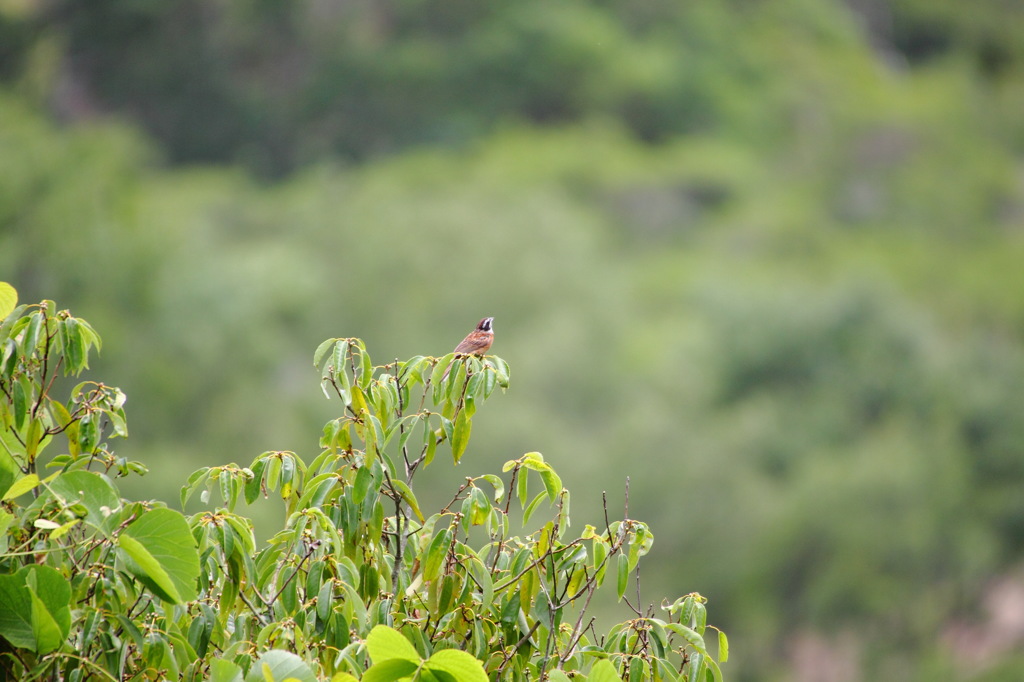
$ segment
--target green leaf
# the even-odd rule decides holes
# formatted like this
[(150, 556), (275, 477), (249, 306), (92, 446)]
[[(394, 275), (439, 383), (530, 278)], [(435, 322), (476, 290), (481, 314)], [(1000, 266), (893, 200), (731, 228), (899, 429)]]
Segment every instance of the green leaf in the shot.
[(556, 501), (562, 490), (562, 483), (560, 477), (550, 467), (539, 471), (549, 499), (552, 503)]
[(43, 315), (41, 311), (36, 311), (30, 316), (30, 321), (22, 339), (22, 354), (27, 358), (31, 357), (35, 352), (43, 324)]
[(88, 359), (85, 340), (83, 336), (77, 319), (71, 317), (61, 321), (62, 330), (63, 350), (66, 359), (65, 372), (77, 375), (82, 369), (88, 369)]
[(69, 633), (71, 621), (69, 607), (71, 595), (70, 583), (56, 570), (47, 566), (32, 565), (23, 568), (14, 574), (0, 576), (0, 634), (14, 646), (28, 649), (41, 654), (49, 653), (59, 648)]
[(237, 664), (223, 658), (214, 657), (210, 662), (210, 675), (207, 682), (243, 682), (243, 676), (241, 668)]
[(518, 469), (516, 477), (516, 490), (519, 501), (521, 507), (525, 507), (528, 494), (528, 477), (526, 469)]
[(279, 485), (282, 467), (282, 459), (277, 453), (273, 453), (267, 460), (266, 475), (266, 487), (272, 491), (277, 490)]
[(21, 478), (11, 485), (2, 498), (3, 501), (15, 499), (26, 493), (39, 485), (39, 479), (37, 474), (30, 474)]
[(507, 602), (502, 607), (499, 617), (501, 622), (509, 625), (517, 622), (521, 612), (521, 593), (517, 590), (510, 595)]
[(602, 659), (594, 663), (587, 677), (587, 682), (622, 682), (614, 665), (607, 659)]
[(57, 540), (64, 535), (81, 522), (81, 519), (76, 518), (61, 525), (50, 533), (48, 537), (51, 541)]
[(339, 383), (346, 405), (351, 401), (350, 394), (351, 384), (347, 369), (347, 362), (350, 343), (347, 339), (342, 339), (336, 345), (332, 357), (332, 365), (334, 369), (334, 373), (335, 381)]
[(140, 650), (144, 647), (145, 639), (135, 622), (131, 620), (126, 616), (122, 614), (118, 614), (117, 619), (124, 631), (132, 640), (137, 648)]
[(245, 678), (245, 682), (263, 682), (267, 680), (282, 682), (293, 679), (299, 682), (318, 682), (316, 675), (304, 661), (293, 653), (281, 650), (268, 650), (254, 664)]
[(373, 368), (371, 359), (362, 341), (358, 341), (357, 345), (359, 349), (360, 361), (360, 383), (365, 389), (371, 382), (373, 375)]
[(538, 493), (524, 511), (522, 523), (525, 526), (539, 505), (544, 500), (545, 493)]
[(399, 631), (384, 625), (376, 625), (366, 638), (366, 648), (372, 661), (376, 664), (391, 659), (400, 659), (412, 662), (415, 668), (421, 662), (421, 658), (412, 644)]
[(49, 490), (63, 499), (65, 507), (75, 504), (81, 504), (87, 510), (86, 521), (94, 527), (100, 527), (110, 514), (120, 508), (121, 500), (112, 483), (102, 475), (91, 471), (70, 471), (62, 474), (49, 483)]
[(252, 476), (245, 485), (244, 493), (247, 504), (252, 504), (259, 497), (263, 480), (263, 473), (266, 466), (267, 459), (260, 458), (255, 461), (250, 469)]
[(362, 674), (361, 682), (393, 682), (401, 679), (410, 677), (418, 668), (418, 664), (404, 659), (392, 658), (374, 664)]
[(553, 502), (556, 500), (562, 489), (562, 485), (560, 477), (556, 474), (550, 465), (545, 462), (541, 453), (537, 452), (529, 452), (521, 458), (521, 463), (522, 467), (536, 471), (541, 477), (549, 498)]
[(17, 346), (13, 340), (8, 338), (4, 339), (0, 338), (2, 342), (2, 352), (0, 352), (0, 377), (9, 379), (12, 375), (19, 356), (17, 352)]
[(467, 652), (456, 649), (445, 649), (434, 653), (426, 662), (425, 667), (434, 672), (447, 673), (459, 682), (488, 682), (488, 678), (480, 661)]
[(118, 410), (109, 410), (104, 412), (110, 420), (115, 435), (125, 438), (128, 437), (128, 430), (125, 417), (122, 412)]
[(32, 602), (31, 617), (32, 626), (36, 644), (36, 650), (40, 653), (47, 653), (55, 650), (60, 647), (70, 628), (70, 611), (68, 610), (67, 622), (63, 629), (58, 623), (36, 591), (30, 588), (29, 593)]
[(433, 399), (435, 403), (439, 402), (441, 394), (441, 380), (449, 366), (451, 366), (455, 357), (455, 353), (450, 353), (438, 359), (434, 367), (430, 380), (433, 387)]
[(488, 606), (492, 604), (494, 600), (494, 589), (493, 580), (490, 572), (481, 559), (474, 554), (470, 555), (469, 572), (481, 589), (481, 604)]
[(492, 474), (485, 474), (480, 477), (482, 478), (492, 485), (495, 491), (494, 498), (495, 503), (499, 503), (503, 500), (504, 492), (504, 484), (502, 480), (499, 476)]
[(723, 682), (723, 676), (720, 668), (714, 659), (709, 656), (704, 658), (704, 662), (710, 670), (713, 682)]
[(455, 420), (451, 443), (452, 453), (455, 464), (458, 464), (468, 445), (472, 426), (472, 421), (465, 409), (462, 409), (459, 413)]
[(333, 338), (324, 341), (318, 346), (314, 354), (313, 365), (315, 368), (319, 368), (323, 358), (327, 352), (339, 339)]
[(13, 408), (15, 425), (19, 430), (23, 426), (28, 413), (29, 396), (31, 395), (31, 388), (26, 389), (28, 382), (25, 377), (22, 377), (12, 385), (13, 397)]
[(486, 495), (482, 489), (474, 487), (466, 501), (470, 503), (469, 521), (470, 525), (482, 525), (489, 518), (492, 507)]
[(430, 545), (427, 551), (426, 557), (423, 563), (423, 578), (428, 581), (436, 579), (439, 574), (452, 539), (452, 533), (450, 529), (446, 528), (435, 536)]
[(698, 652), (706, 654), (706, 646), (703, 637), (695, 630), (687, 626), (676, 623), (668, 623), (665, 627), (675, 633), (683, 637), (689, 645), (693, 646)]
[(7, 532), (16, 517), (12, 514), (0, 508), (0, 555), (6, 552), (9, 539)]
[(692, 681), (703, 682), (704, 676), (700, 674), (704, 669), (705, 658), (702, 654), (696, 653), (691, 653), (688, 658), (688, 661), (684, 669), (687, 681)]
[(623, 554), (619, 554), (617, 562), (617, 595), (620, 602), (623, 597), (628, 585), (629, 571), (629, 564), (628, 557)]
[(391, 481), (400, 493), (402, 498), (410, 507), (421, 524), (425, 521), (421, 509), (415, 496), (407, 484), (399, 479), (395, 478)]
[(18, 295), (16, 289), (8, 283), (0, 281), (0, 319), (4, 319), (14, 310), (17, 305)]
[(146, 512), (123, 531), (118, 540), (119, 554), (130, 572), (161, 598), (173, 604), (196, 599), (196, 582), (199, 575), (199, 559), (194, 539), (183, 515), (170, 509), (158, 508)]
[(123, 558), (128, 565), (128, 570), (143, 582), (161, 598), (172, 603), (180, 603), (184, 601), (170, 577), (160, 564), (159, 560), (152, 555), (142, 543), (127, 535), (121, 535), (118, 540), (118, 544), (123, 553)]
[(507, 362), (496, 356), (490, 359), (490, 363), (495, 369), (497, 376), (498, 385), (503, 389), (507, 389), (510, 381), (510, 371)]
[(362, 504), (370, 487), (374, 480), (374, 477), (369, 466), (363, 466), (358, 469), (356, 473), (353, 485), (352, 496), (353, 501), (358, 504)]
[(729, 653), (729, 648), (728, 639), (725, 632), (718, 630), (718, 658), (720, 662), (724, 663), (728, 661)]
[(78, 446), (82, 453), (91, 454), (96, 448), (100, 440), (101, 434), (99, 423), (101, 413), (94, 411), (90, 411), (85, 414), (79, 422), (79, 431)]
[(102, 341), (100, 337), (93, 327), (86, 321), (80, 318), (76, 318), (82, 335), (87, 348), (91, 345), (96, 347), (97, 351), (100, 351), (102, 347)]
[(359, 682), (359, 680), (350, 674), (345, 672), (339, 672), (330, 678), (330, 682)]

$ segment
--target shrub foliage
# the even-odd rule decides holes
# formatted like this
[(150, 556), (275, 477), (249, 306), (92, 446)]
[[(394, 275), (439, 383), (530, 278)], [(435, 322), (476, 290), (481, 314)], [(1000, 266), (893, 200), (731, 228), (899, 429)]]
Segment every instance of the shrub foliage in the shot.
[[(415, 475), (441, 455), (459, 463), (466, 451), (477, 406), (509, 382), (509, 368), (500, 358), (446, 355), (375, 366), (360, 339), (325, 340), (314, 355), (326, 396), (339, 399), (340, 415), (323, 427), (319, 453), (308, 462), (294, 452), (266, 451), (246, 467), (230, 464), (196, 470), (181, 490), (182, 509), (194, 495), (213, 508), (188, 516), (157, 501), (132, 502), (121, 498), (115, 480), (146, 469), (115, 455), (110, 440), (128, 436), (121, 390), (88, 380), (75, 385), (65, 403), (55, 397), (64, 376), (79, 376), (101, 339), (89, 324), (48, 302), (18, 306), (12, 287), (0, 283), (0, 497), (0, 667), (8, 679), (118, 680), (171, 678), (223, 682), (266, 680), (459, 680), (719, 680), (728, 649), (725, 635), (706, 624), (705, 599), (694, 593), (661, 605), (661, 613), (626, 595), (639, 562), (654, 542), (648, 525), (627, 517), (570, 533), (569, 492), (540, 452), (506, 462), (502, 473), (467, 477), (440, 511), (425, 513), (414, 491)], [(260, 547), (251, 521), (236, 510), (262, 496), (279, 500), (286, 512), (284, 527)], [(600, 635), (588, 610), (595, 591), (606, 584), (630, 610), (632, 617)], [(717, 632), (717, 661), (704, 642), (709, 630)], [(43, 461), (46, 447), (67, 450)]]

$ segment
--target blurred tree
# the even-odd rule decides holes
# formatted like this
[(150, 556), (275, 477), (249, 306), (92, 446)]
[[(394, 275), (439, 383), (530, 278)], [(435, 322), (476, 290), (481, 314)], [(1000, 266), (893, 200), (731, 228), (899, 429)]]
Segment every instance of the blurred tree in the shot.
[(886, 55), (903, 54), (914, 64), (935, 53), (973, 55), (982, 74), (1021, 83), (1020, 11), (1001, 12), (999, 2), (974, 3), (968, 11), (956, 3), (805, 1), (677, 3), (665, 0), (647, 3), (525, 2), (496, 6), (455, 0), (329, 4), (256, 0), (221, 4), (198, 2), (100, 0), (85, 5), (73, 2), (31, 5), (22, 12), (0, 7), (0, 30), (7, 55), (0, 77), (14, 83), (49, 61), (46, 89), (57, 112), (73, 120), (113, 111), (134, 118), (158, 139), (172, 162), (238, 161), (263, 174), (277, 175), (324, 158), (362, 159), (424, 144), (466, 144), (505, 122), (562, 123), (597, 117), (613, 118), (641, 139), (656, 142), (681, 133), (730, 131), (762, 146), (777, 142), (786, 124), (807, 125), (811, 112), (796, 111), (821, 98), (821, 88), (836, 88), (834, 77), (814, 82), (815, 54), (834, 64), (879, 58), (865, 51), (867, 41)]

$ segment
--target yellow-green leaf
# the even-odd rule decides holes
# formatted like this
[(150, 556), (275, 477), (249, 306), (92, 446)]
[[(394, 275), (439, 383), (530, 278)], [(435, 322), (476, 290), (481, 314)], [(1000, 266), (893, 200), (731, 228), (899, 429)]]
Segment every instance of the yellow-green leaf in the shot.
[(0, 281), (0, 319), (7, 317), (13, 311), (17, 305), (18, 296), (15, 288), (7, 282)]
[(400, 659), (412, 662), (416, 665), (420, 664), (421, 658), (413, 646), (399, 631), (384, 625), (376, 625), (366, 638), (366, 647), (372, 661), (376, 664), (389, 659)]
[(6, 492), (3, 496), (2, 500), (9, 500), (14, 499), (26, 493), (36, 487), (39, 483), (38, 475), (34, 474), (29, 474), (15, 482)]
[(460, 460), (468, 445), (472, 425), (472, 421), (468, 414), (465, 410), (461, 410), (455, 420), (454, 426), (454, 430), (451, 443), (453, 458), (456, 465)]

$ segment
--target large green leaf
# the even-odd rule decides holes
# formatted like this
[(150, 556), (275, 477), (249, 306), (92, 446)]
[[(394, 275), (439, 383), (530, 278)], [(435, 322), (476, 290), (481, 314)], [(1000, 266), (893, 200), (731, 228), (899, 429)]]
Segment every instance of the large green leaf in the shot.
[(241, 668), (231, 661), (221, 658), (213, 658), (210, 662), (210, 673), (207, 682), (243, 682), (243, 677)]
[(472, 422), (468, 412), (464, 409), (459, 412), (455, 420), (451, 444), (453, 458), (455, 463), (458, 464), (468, 445), (472, 426)]
[(0, 319), (6, 318), (16, 307), (18, 298), (17, 292), (13, 286), (6, 282), (0, 282)]
[(324, 341), (319, 345), (314, 354), (313, 365), (316, 368), (320, 368), (321, 362), (326, 352), (332, 348), (337, 343), (338, 339), (332, 338)]
[(287, 680), (296, 680), (300, 682), (318, 682), (317, 678), (309, 666), (300, 658), (294, 654), (283, 650), (268, 650), (254, 664), (245, 678), (245, 682), (264, 682), (269, 679), (278, 682), (283, 682)]
[(29, 474), (19, 478), (12, 486), (11, 484), (0, 499), (5, 500), (12, 500), (17, 498), (39, 485), (39, 479), (37, 474)]
[(70, 631), (70, 603), (71, 592), (69, 582), (55, 569), (45, 566), (34, 565), (25, 567), (13, 575), (0, 576), (0, 634), (16, 647), (25, 648), (44, 655), (60, 647)]
[(371, 659), (375, 664), (390, 659), (401, 659), (413, 662), (418, 665), (421, 659), (418, 653), (411, 643), (400, 633), (395, 629), (382, 625), (376, 625), (366, 638), (366, 647)]
[(362, 682), (393, 682), (410, 677), (418, 668), (417, 664), (405, 659), (397, 658), (393, 658), (384, 660), (371, 666), (362, 676)]
[(399, 492), (403, 500), (408, 504), (418, 520), (422, 523), (424, 520), (424, 516), (417, 500), (410, 487), (404, 482), (397, 478), (393, 478), (392, 483)]
[(446, 673), (451, 676), (454, 681), (461, 682), (489, 682), (481, 662), (467, 652), (455, 649), (447, 649), (433, 653), (424, 666), (443, 680)]
[(87, 510), (86, 521), (93, 526), (99, 527), (112, 511), (117, 510), (120, 505), (120, 499), (115, 488), (106, 477), (98, 473), (87, 471), (70, 471), (60, 475), (49, 484), (49, 489), (64, 500), (66, 507), (79, 502)]
[(588, 682), (623, 682), (618, 674), (613, 664), (608, 659), (601, 659), (594, 664), (587, 678)]
[(438, 577), (452, 539), (452, 535), (451, 530), (446, 528), (437, 534), (432, 541), (427, 551), (426, 557), (423, 563), (423, 576), (424, 580), (432, 580)]
[(184, 516), (176, 511), (164, 508), (149, 510), (127, 527), (118, 540), (120, 556), (128, 570), (162, 599), (172, 603), (179, 603), (197, 598), (196, 581), (199, 575), (199, 559), (194, 540)]
[(348, 673), (344, 672), (338, 672), (331, 677), (330, 682), (360, 682), (357, 678)]
[(5, 496), (15, 481), (19, 479), (22, 475), (21, 471), (16, 463), (7, 452), (0, 450), (0, 496)]

